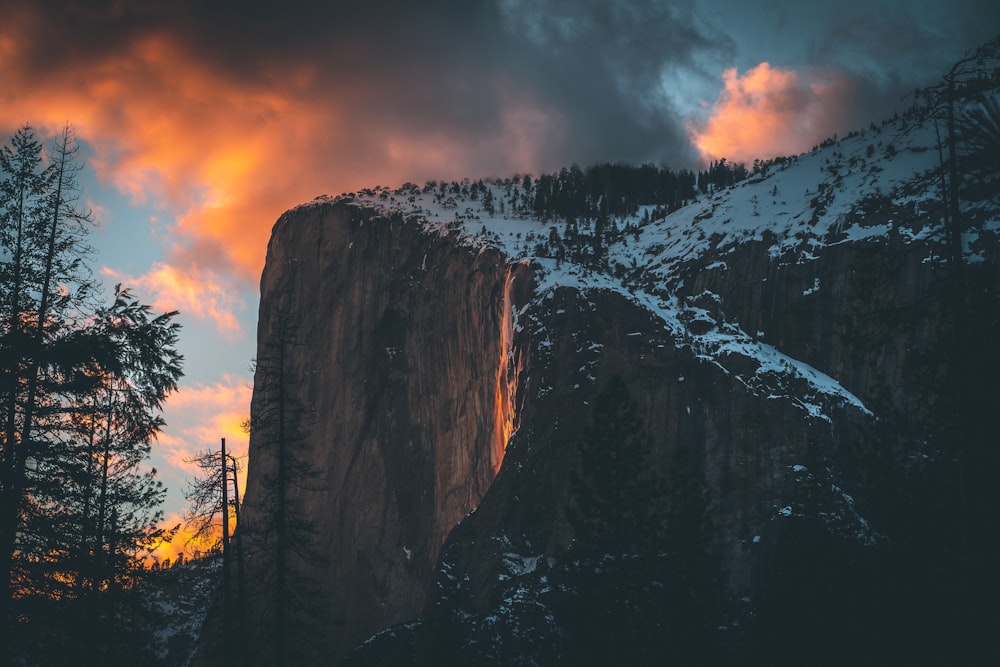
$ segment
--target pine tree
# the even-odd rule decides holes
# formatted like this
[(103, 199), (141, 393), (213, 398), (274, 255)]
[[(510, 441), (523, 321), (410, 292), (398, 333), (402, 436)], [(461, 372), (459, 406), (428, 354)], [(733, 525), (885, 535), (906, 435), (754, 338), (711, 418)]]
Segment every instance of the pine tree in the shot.
[(89, 270), (86, 235), (93, 223), (90, 213), (76, 207), (81, 195), (76, 177), (81, 167), (72, 128), (64, 127), (46, 158), (30, 127), (24, 126), (0, 152), (0, 402), (0, 572), (8, 579), (7, 590), (0, 598), (4, 623), (15, 622), (13, 600), (37, 593), (61, 600), (118, 589), (135, 570), (140, 549), (157, 535), (162, 485), (152, 472), (140, 468), (163, 421), (158, 412), (181, 374), (181, 358), (175, 348), (179, 329), (171, 313), (155, 316), (125, 290), (116, 289), (111, 306), (96, 307), (97, 284)]
[[(572, 503), (566, 515), (576, 539), (563, 561), (564, 566), (553, 574), (553, 610), (567, 633), (567, 662), (574, 664), (668, 664), (674, 656), (689, 665), (688, 648), (701, 642), (695, 639), (699, 618), (696, 602), (689, 593), (690, 571), (682, 550), (688, 549), (684, 527), (673, 525), (691, 507), (680, 503), (663, 470), (657, 470), (652, 457), (654, 443), (639, 414), (638, 406), (624, 380), (614, 375), (595, 398), (591, 424), (579, 444), (579, 463), (572, 479)], [(689, 519), (695, 524), (700, 516)]]
[[(974, 292), (968, 283), (963, 236), (967, 233), (962, 201), (968, 194), (969, 181), (983, 162), (982, 149), (995, 144), (997, 121), (988, 104), (974, 107), (963, 115), (958, 106), (973, 101), (1000, 64), (1000, 35), (954, 64), (939, 84), (921, 92), (939, 137), (938, 151), (944, 213), (943, 217), (948, 259), (948, 281), (953, 330), (952, 339), (953, 428), (951, 442), (959, 468), (958, 487), (963, 506), (958, 519), (961, 529), (963, 550), (968, 556), (972, 518), (988, 504), (977, 499), (991, 497), (992, 490), (986, 480), (975, 481), (983, 467), (975, 464), (977, 458), (988, 460), (992, 448), (991, 429), (977, 428), (978, 416), (987, 408), (979, 405), (982, 385), (976, 378), (980, 371), (974, 342), (980, 333), (973, 331), (971, 312)], [(995, 177), (995, 170), (988, 166), (983, 176), (987, 182)], [(943, 124), (944, 138), (940, 135)]]
[[(0, 231), (4, 245), (3, 280), (6, 290), (0, 312), (3, 405), (2, 470), (0, 477), (0, 571), (11, 574), (18, 536), (25, 533), (25, 521), (31, 517), (30, 505), (35, 502), (29, 492), (29, 459), (38, 470), (51, 453), (48, 440), (61, 421), (59, 396), (71, 388), (76, 370), (97, 352), (82, 341), (77, 321), (95, 287), (83, 260), (90, 251), (83, 239), (92, 219), (74, 206), (79, 194), (76, 182), (76, 146), (72, 130), (67, 126), (56, 142), (48, 167), (43, 167), (42, 148), (27, 125), (16, 132), (9, 145), (0, 150), (0, 166), (7, 176), (0, 187)], [(9, 602), (14, 594), (12, 578), (8, 595), (3, 595), (5, 618), (10, 620)]]
[(305, 458), (305, 412), (292, 391), (297, 381), (290, 363), (290, 352), (299, 345), (284, 313), (278, 312), (274, 326), (276, 337), (264, 345), (264, 354), (257, 358), (254, 385), (254, 403), (250, 426), (251, 440), (258, 455), (258, 465), (269, 471), (262, 484), (263, 491), (255, 500), (268, 511), (256, 514), (258, 521), (247, 525), (249, 539), (247, 558), (257, 569), (250, 574), (248, 580), (253, 586), (252, 594), (263, 603), (265, 615), (260, 624), (271, 633), (272, 663), (277, 666), (310, 659), (300, 653), (309, 643), (301, 640), (314, 639), (325, 613), (320, 583), (309, 573), (326, 562), (318, 550), (315, 527), (308, 521), (302, 507), (303, 496), (325, 490), (319, 472)]
[[(128, 291), (116, 285), (114, 302), (110, 306), (99, 310), (89, 335), (109, 349), (102, 363), (96, 395), (102, 413), (96, 531), (92, 549), (98, 556), (98, 572), (111, 581), (119, 574), (100, 561), (112, 540), (133, 549), (154, 542), (162, 514), (157, 509), (164, 494), (163, 484), (155, 480), (155, 470), (143, 471), (140, 466), (149, 456), (153, 440), (164, 424), (159, 412), (167, 395), (175, 390), (180, 376), (182, 359), (175, 349), (180, 327), (174, 320), (175, 312), (154, 316), (149, 307), (132, 298)], [(108, 533), (107, 519), (110, 513), (117, 513), (117, 529)]]

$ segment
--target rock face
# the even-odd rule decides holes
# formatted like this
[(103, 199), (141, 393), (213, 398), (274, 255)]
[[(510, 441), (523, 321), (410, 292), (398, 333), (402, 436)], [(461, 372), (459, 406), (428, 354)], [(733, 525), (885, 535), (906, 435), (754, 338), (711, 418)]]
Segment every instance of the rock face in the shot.
[[(873, 663), (978, 655), (991, 614), (977, 602), (998, 592), (988, 561), (997, 538), (983, 529), (998, 506), (987, 474), (961, 488), (954, 441), (941, 431), (952, 419), (949, 334), (940, 282), (905, 271), (911, 250), (867, 244), (836, 249), (824, 262), (807, 270), (787, 267), (781, 290), (793, 297), (775, 300), (775, 319), (757, 319), (764, 331), (792, 330), (809, 362), (841, 369), (869, 411), (847, 404), (813, 417), (794, 402), (752, 391), (737, 370), (751, 359), (728, 359), (728, 370), (671, 340), (650, 314), (617, 294), (559, 291), (529, 316), (554, 344), (533, 351), (522, 377), (519, 423), (500, 474), (476, 511), (453, 532), (445, 546), (431, 598), (419, 622), (387, 631), (354, 653), (348, 664), (801, 664), (843, 664), (862, 655)], [(870, 284), (888, 285), (891, 318), (852, 308), (837, 295), (865, 292)], [(988, 411), (965, 431), (980, 446), (962, 454), (993, 470), (998, 453), (988, 447)], [(991, 268), (975, 278), (987, 284), (994, 310), (975, 324), (982, 341), (997, 333), (997, 274)], [(978, 359), (992, 371), (965, 380), (990, 396), (978, 406), (997, 405), (998, 391), (982, 382), (998, 369), (998, 353), (989, 350)], [(813, 325), (824, 314), (838, 322), (858, 322), (854, 335)], [(844, 286), (811, 299), (800, 289), (814, 280)], [(915, 628), (933, 639), (917, 647), (905, 643)], [(698, 286), (726, 290), (703, 275)], [(878, 298), (865, 300), (868, 309), (880, 309)]]
[[(274, 588), (275, 404), (295, 414), (294, 457), (309, 474), (291, 478), (287, 504), (310, 529), (309, 548), (289, 556), (287, 571), (308, 590), (286, 621), (302, 638), (284, 654), (305, 663), (388, 664), (883, 664), (913, 661), (964, 662), (980, 655), (995, 617), (986, 606), (1000, 591), (994, 568), (998, 503), (992, 480), (1000, 462), (991, 416), (1000, 401), (1000, 287), (997, 206), (986, 197), (969, 212), (966, 273), (959, 290), (944, 260), (928, 152), (915, 139), (893, 152), (895, 164), (866, 165), (864, 136), (709, 197), (658, 220), (632, 212), (607, 237), (566, 232), (515, 207), (528, 196), (509, 182), (478, 190), (402, 187), (316, 201), (285, 214), (274, 229), (262, 285), (258, 366), (245, 521), (257, 586), (251, 599), (259, 664), (273, 664)], [(274, 388), (276, 348), (284, 381)], [(510, 208), (497, 217), (495, 200)]]
[[(440, 547), (448, 533), (481, 499), (499, 467), (510, 428), (506, 380), (498, 372), (507, 355), (504, 320), (510, 317), (508, 267), (497, 252), (472, 253), (445, 236), (427, 236), (416, 223), (399, 218), (375, 219), (371, 213), (349, 205), (327, 205), (288, 214), (276, 224), (261, 285), (260, 358), (274, 355), (280, 329), (286, 332), (286, 402), (299, 420), (298, 457), (307, 462), (313, 478), (289, 483), (290, 503), (313, 530), (309, 550), (320, 564), (297, 562), (309, 590), (318, 594), (322, 608), (305, 614), (327, 619), (321, 634), (330, 641), (316, 652), (342, 654), (375, 631), (415, 616), (423, 606)], [(262, 437), (252, 431), (245, 523), (251, 527), (269, 525), (275, 494), (264, 489), (274, 472), (273, 430), (262, 428)], [(252, 413), (273, 415), (276, 393), (259, 366)], [(268, 553), (259, 531), (247, 534), (259, 552)], [(255, 653), (269, 664), (267, 632), (260, 632), (265, 645)], [(298, 614), (292, 624), (308, 622)]]

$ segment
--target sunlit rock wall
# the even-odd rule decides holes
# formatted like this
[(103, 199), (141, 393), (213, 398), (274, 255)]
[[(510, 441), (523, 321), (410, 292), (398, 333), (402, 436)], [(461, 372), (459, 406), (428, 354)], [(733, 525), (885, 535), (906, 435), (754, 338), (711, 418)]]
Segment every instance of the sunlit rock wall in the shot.
[[(310, 651), (327, 660), (336, 658), (377, 630), (413, 617), (423, 605), (441, 544), (451, 529), (479, 502), (499, 467), (513, 418), (508, 386), (516, 370), (517, 353), (510, 347), (510, 270), (496, 250), (478, 253), (402, 218), (375, 218), (371, 212), (343, 204), (316, 204), (285, 213), (274, 228), (261, 285), (258, 356), (273, 355), (281, 324), (287, 336), (286, 398), (302, 414), (300, 455), (319, 476), (290, 486), (291, 501), (315, 530), (315, 552), (324, 562), (313, 566), (293, 556), (290, 567), (321, 598), (325, 619), (303, 610), (293, 613), (292, 623), (313, 628)], [(245, 523), (259, 559), (272, 557), (254, 526), (264, 526), (273, 510), (265, 486), (276, 465), (266, 452), (273, 445), (252, 432)], [(274, 413), (273, 378), (262, 378), (259, 365), (252, 408), (255, 418)], [(270, 664), (267, 620), (254, 632), (262, 646), (255, 654), (262, 664)], [(269, 592), (255, 597), (254, 612), (271, 619)]]
[[(998, 449), (986, 446), (1000, 363), (993, 340), (999, 335), (996, 258), (969, 269), (967, 351), (972, 367), (957, 366), (955, 320), (947, 280), (930, 244), (887, 239), (831, 244), (808, 261), (774, 252), (768, 237), (719, 248), (680, 267), (669, 288), (683, 312), (668, 324), (656, 307), (615, 289), (536, 288), (530, 263), (510, 263), (497, 250), (470, 250), (450, 234), (341, 202), (313, 204), (287, 213), (275, 227), (262, 284), (259, 354), (266, 356), (283, 323), (296, 342), (288, 348), (288, 397), (301, 409), (303, 452), (323, 483), (294, 491), (303, 519), (315, 527), (321, 564), (291, 563), (323, 602), (323, 616), (297, 610), (296, 627), (313, 629), (302, 655), (319, 665), (337, 659), (373, 634), (399, 624), (350, 654), (350, 665), (525, 664), (792, 664), (807, 649), (843, 661), (873, 642), (887, 662), (912, 631), (949, 633), (978, 619), (940, 610), (967, 609), (964, 587), (992, 565), (973, 556), (995, 552), (993, 533), (976, 529), (994, 515), (993, 475)], [(266, 440), (252, 435), (245, 526), (265, 525), (272, 512), (264, 482), (274, 471)], [(267, 596), (252, 599), (260, 664), (269, 664)], [(275, 396), (258, 376), (252, 412), (265, 415)], [(256, 557), (267, 558), (268, 541), (249, 531)], [(707, 341), (735, 333), (743, 343), (724, 348)], [(803, 378), (812, 373), (837, 390), (818, 391)]]
[[(766, 379), (754, 373), (760, 361), (735, 349), (714, 356), (676, 338), (651, 311), (619, 293), (559, 288), (520, 314), (519, 348), (532, 350), (519, 384), (517, 426), (499, 475), (477, 509), (447, 539), (430, 598), (418, 620), (383, 633), (350, 655), (349, 665), (524, 664), (558, 665), (593, 664), (844, 664), (859, 655), (881, 663), (975, 652), (953, 639), (983, 631), (990, 616), (969, 602), (998, 587), (987, 555), (995, 552), (995, 531), (986, 528), (998, 504), (991, 489), (998, 456), (988, 439), (1000, 357), (986, 342), (1000, 333), (996, 263), (970, 267), (968, 282), (971, 308), (967, 333), (975, 367), (956, 370), (952, 310), (941, 269), (926, 261), (934, 247), (890, 240), (834, 245), (810, 263), (772, 254), (767, 243), (749, 243), (694, 262), (675, 287), (683, 298), (701, 308), (697, 331), (739, 328), (836, 380), (862, 403), (829, 403), (819, 412), (808, 406), (806, 389), (791, 368)], [(955, 425), (955, 386), (966, 386), (961, 440)], [(915, 631), (935, 639), (928, 646), (906, 644)], [(709, 269), (724, 256), (729, 270)], [(768, 391), (755, 381), (776, 383)]]

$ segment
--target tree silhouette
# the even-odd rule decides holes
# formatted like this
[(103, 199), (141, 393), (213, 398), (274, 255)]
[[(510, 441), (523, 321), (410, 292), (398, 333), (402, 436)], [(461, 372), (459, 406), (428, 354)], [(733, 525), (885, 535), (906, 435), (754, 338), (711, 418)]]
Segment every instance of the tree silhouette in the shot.
[(922, 99), (939, 133), (941, 127), (936, 123), (943, 123), (945, 131), (944, 139), (939, 138), (939, 155), (945, 211), (945, 227), (950, 269), (950, 278), (961, 318), (964, 300), (964, 260), (962, 246), (963, 225), (960, 201), (963, 171), (961, 163), (961, 144), (964, 137), (968, 149), (974, 153), (983, 140), (989, 143), (990, 121), (988, 105), (978, 110), (974, 107), (963, 116), (957, 105), (975, 98), (988, 83), (1000, 61), (1000, 35), (955, 63), (938, 84), (917, 92), (917, 96)]
[(249, 579), (254, 594), (263, 604), (262, 626), (270, 630), (273, 653), (272, 664), (280, 666), (304, 657), (300, 654), (310, 643), (298, 640), (315, 638), (325, 613), (319, 582), (309, 575), (310, 570), (325, 563), (316, 546), (316, 530), (303, 510), (303, 497), (325, 489), (320, 474), (305, 458), (305, 412), (291, 390), (299, 380), (292, 372), (290, 353), (299, 345), (284, 313), (278, 311), (274, 325), (275, 338), (262, 344), (263, 354), (257, 357), (254, 385), (255, 401), (250, 423), (250, 431), (260, 469), (266, 470), (256, 502), (267, 511), (256, 515), (256, 520), (247, 529), (253, 536), (253, 550), (248, 546), (248, 559), (256, 567)]
[[(954, 64), (938, 85), (916, 92), (924, 102), (926, 111), (934, 121), (939, 140), (938, 146), (948, 263), (949, 304), (952, 312), (952, 375), (953, 431), (951, 442), (959, 468), (958, 485), (963, 507), (958, 519), (962, 534), (963, 549), (968, 554), (970, 550), (969, 519), (980, 505), (974, 498), (987, 492), (967, 483), (978, 476), (972, 460), (983, 457), (990, 447), (988, 431), (978, 425), (983, 411), (981, 383), (977, 378), (982, 370), (975, 357), (977, 339), (982, 333), (973, 331), (971, 313), (974, 294), (967, 282), (963, 236), (966, 232), (961, 200), (968, 192), (968, 185), (977, 173), (982, 180), (991, 181), (996, 178), (995, 155), (998, 121), (996, 100), (983, 97), (983, 91), (995, 86), (995, 78), (1000, 69), (1000, 35)], [(944, 138), (939, 134), (944, 124)]]
[(966, 108), (957, 119), (958, 130), (965, 147), (962, 163), (963, 169), (969, 175), (978, 178), (987, 195), (997, 202), (998, 192), (993, 182), (1000, 171), (1000, 97), (981, 95), (976, 103)]
[(694, 579), (700, 575), (697, 562), (705, 556), (700, 535), (704, 510), (699, 478), (686, 461), (677, 460), (691, 480), (672, 479), (655, 465), (653, 457), (654, 441), (641, 420), (636, 402), (624, 381), (617, 376), (611, 378), (595, 398), (590, 428), (579, 444), (579, 464), (572, 481), (572, 503), (566, 513), (576, 540), (562, 561), (564, 565), (552, 575), (553, 587), (560, 591), (552, 600), (553, 610), (566, 634), (567, 663), (665, 664), (676, 658), (686, 665), (698, 651), (704, 651), (701, 601), (694, 598)]
[[(239, 651), (242, 665), (246, 663), (247, 638), (246, 597), (246, 578), (242, 534), (240, 524), (240, 500), (238, 480), (239, 467), (237, 459), (225, 451), (225, 438), (221, 438), (220, 450), (203, 452), (188, 461), (198, 466), (202, 473), (189, 482), (185, 495), (190, 504), (186, 517), (189, 526), (193, 527), (192, 538), (202, 540), (220, 535), (212, 548), (221, 550), (223, 561), (223, 653), (227, 664), (232, 664), (235, 659), (233, 621), (233, 598), (231, 578), (232, 547), (235, 547), (238, 592), (236, 600), (239, 610)], [(230, 518), (235, 519), (235, 530), (230, 529)], [(234, 493), (229, 494), (230, 487)]]
[(157, 316), (123, 289), (116, 288), (111, 305), (97, 306), (97, 287), (89, 268), (86, 235), (93, 221), (89, 213), (76, 207), (81, 195), (76, 178), (80, 168), (73, 129), (65, 127), (46, 156), (31, 127), (24, 126), (0, 152), (0, 421), (0, 570), (8, 580), (7, 589), (0, 597), (0, 615), (6, 625), (30, 618), (13, 606), (16, 598), (23, 610), (36, 599), (65, 600), (102, 594), (101, 606), (90, 617), (110, 622), (112, 595), (134, 577), (141, 550), (158, 536), (156, 507), (164, 494), (154, 470), (141, 470), (151, 443), (163, 423), (158, 413), (166, 396), (177, 388), (182, 359), (175, 349), (179, 328), (172, 312)]
[[(3, 289), (0, 342), (3, 399), (2, 470), (0, 477), (0, 571), (11, 574), (19, 538), (30, 535), (29, 518), (45, 515), (32, 492), (30, 476), (39, 466), (29, 470), (28, 461), (47, 462), (52, 451), (46, 441), (59, 428), (59, 395), (68, 388), (88, 353), (80, 343), (80, 327), (74, 327), (74, 310), (83, 307), (95, 286), (82, 263), (89, 249), (82, 240), (91, 218), (72, 207), (77, 196), (74, 136), (68, 126), (57, 141), (48, 166), (43, 167), (42, 147), (29, 126), (21, 127), (0, 153), (0, 167), (7, 176), (0, 185), (0, 227), (5, 255), (1, 271)], [(9, 592), (2, 597), (5, 621), (11, 621), (10, 604), (16, 583), (11, 579)]]

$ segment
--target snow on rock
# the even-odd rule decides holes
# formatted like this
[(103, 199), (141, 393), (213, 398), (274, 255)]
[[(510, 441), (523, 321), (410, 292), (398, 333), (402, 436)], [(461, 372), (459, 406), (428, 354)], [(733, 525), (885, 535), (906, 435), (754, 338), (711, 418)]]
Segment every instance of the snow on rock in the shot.
[[(635, 225), (637, 234), (625, 236), (607, 250), (607, 268), (600, 270), (584, 262), (541, 256), (536, 252), (539, 243), (561, 227), (562, 221), (536, 219), (519, 201), (517, 180), (485, 182), (481, 193), (466, 180), (459, 192), (444, 184), (406, 185), (394, 190), (382, 186), (336, 197), (320, 197), (303, 207), (335, 201), (420, 221), (428, 230), (480, 249), (497, 247), (512, 261), (530, 261), (535, 268), (539, 300), (560, 287), (618, 292), (654, 313), (677, 345), (688, 345), (706, 360), (735, 373), (736, 360), (750, 360), (758, 365), (754, 374), (738, 373), (748, 388), (759, 394), (792, 402), (812, 417), (828, 420), (830, 407), (848, 405), (870, 415), (863, 403), (833, 378), (761, 341), (762, 333), (750, 335), (733, 322), (719, 321), (676, 296), (676, 288), (683, 284), (682, 269), (697, 259), (749, 241), (769, 241), (773, 261), (814, 262), (827, 246), (883, 239), (893, 233), (914, 244), (931, 237), (930, 224), (924, 224), (927, 194), (938, 159), (932, 123), (907, 124), (900, 119), (805, 154), (777, 160), (767, 169), (725, 189), (717, 190), (653, 222), (646, 222), (655, 207), (641, 206), (634, 215), (619, 219), (620, 226)], [(911, 219), (871, 224), (865, 217), (865, 207), (881, 206), (886, 201), (913, 208)], [(979, 232), (971, 231), (965, 238), (969, 261), (982, 261), (977, 244)], [(727, 263), (721, 258), (708, 263), (704, 270), (727, 270)], [(816, 295), (821, 287), (818, 277), (801, 295)], [(994, 217), (981, 227), (987, 231), (1000, 230), (1000, 222)], [(541, 335), (540, 345), (551, 344)]]

